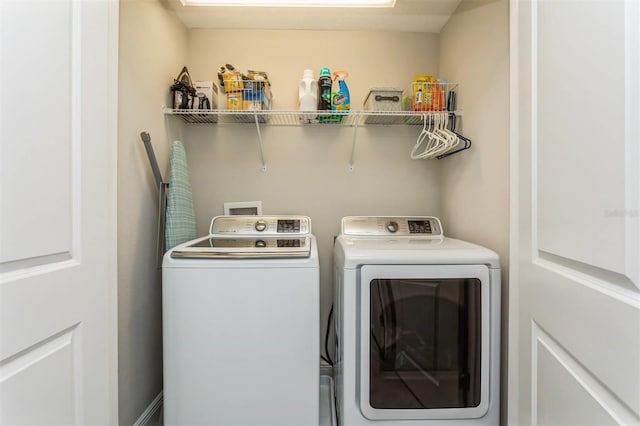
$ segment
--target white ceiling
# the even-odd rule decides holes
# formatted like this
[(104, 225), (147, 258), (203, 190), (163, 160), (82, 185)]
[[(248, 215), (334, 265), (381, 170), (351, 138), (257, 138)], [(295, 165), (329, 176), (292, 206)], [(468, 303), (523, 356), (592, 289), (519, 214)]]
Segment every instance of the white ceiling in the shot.
[(317, 8), (276, 8), (254, 7), (250, 8), (232, 7), (183, 6), (180, 0), (163, 0), (167, 7), (174, 10), (183, 23), (189, 28), (250, 29), (296, 29), (319, 30), (367, 30), (390, 31), (428, 32), (439, 33), (459, 4), (461, 0), (396, 0), (395, 8), (333, 8), (329, 7)]

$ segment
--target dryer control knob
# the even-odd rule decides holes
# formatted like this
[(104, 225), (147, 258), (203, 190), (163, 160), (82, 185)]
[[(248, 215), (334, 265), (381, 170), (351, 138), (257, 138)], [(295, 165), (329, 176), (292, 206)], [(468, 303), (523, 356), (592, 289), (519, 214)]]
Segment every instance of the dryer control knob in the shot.
[(265, 248), (267, 245), (265, 241), (263, 240), (257, 240), (255, 243), (255, 247), (258, 248)]
[(389, 232), (393, 233), (397, 232), (399, 228), (398, 223), (394, 221), (391, 221), (386, 224), (386, 228)]
[(260, 232), (264, 231), (267, 227), (267, 225), (266, 221), (262, 220), (258, 220), (255, 224), (255, 226), (254, 226), (256, 231)]

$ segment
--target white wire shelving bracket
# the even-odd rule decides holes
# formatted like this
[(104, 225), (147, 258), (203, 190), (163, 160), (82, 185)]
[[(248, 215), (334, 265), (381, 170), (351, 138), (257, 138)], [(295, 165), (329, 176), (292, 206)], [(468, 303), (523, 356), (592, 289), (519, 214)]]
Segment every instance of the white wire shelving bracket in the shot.
[[(438, 113), (447, 113), (447, 111), (319, 111), (277, 110), (254, 111), (240, 110), (193, 110), (164, 108), (164, 114), (178, 117), (187, 124), (204, 125), (222, 125), (244, 123), (255, 123), (260, 157), (263, 171), (268, 170), (264, 155), (262, 137), (260, 126), (296, 126), (300, 127), (331, 126), (354, 127), (351, 153), (348, 167), (350, 171), (354, 170), (355, 151), (357, 140), (358, 127), (365, 126), (422, 125), (427, 115)], [(463, 114), (459, 111), (450, 111), (458, 117)]]
[(255, 121), (257, 135), (257, 139), (262, 166), (261, 170), (266, 173), (267, 168), (266, 161), (265, 161), (263, 148), (261, 131), (260, 130), (259, 118), (256, 114), (254, 117)]

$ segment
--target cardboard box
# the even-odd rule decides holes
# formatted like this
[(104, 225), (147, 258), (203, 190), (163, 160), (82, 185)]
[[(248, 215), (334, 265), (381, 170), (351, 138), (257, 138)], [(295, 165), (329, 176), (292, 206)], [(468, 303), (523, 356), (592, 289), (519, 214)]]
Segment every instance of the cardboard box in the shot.
[(264, 90), (265, 85), (265, 81), (253, 80), (245, 80), (243, 83), (244, 89), (249, 90)]
[(248, 90), (244, 89), (243, 92), (243, 110), (257, 111), (268, 110), (271, 108), (271, 100), (267, 93), (263, 90)]
[(207, 98), (209, 102), (209, 109), (218, 109), (218, 88), (216, 84), (212, 81), (194, 81), (194, 88), (196, 91), (196, 97), (193, 103), (193, 109), (200, 109), (200, 100), (203, 96)]
[(437, 81), (433, 75), (415, 75), (413, 85), (413, 98), (412, 102), (414, 111), (430, 111), (433, 107), (433, 84)]
[(242, 92), (230, 92), (232, 93), (227, 93), (227, 109), (232, 110), (242, 110), (243, 108), (243, 97)]
[(244, 100), (243, 103), (243, 110), (252, 111), (258, 111), (267, 110), (264, 105), (261, 101), (253, 100)]
[(224, 89), (226, 93), (235, 92), (241, 90), (245, 87), (244, 86), (241, 73), (233, 71), (228, 71), (223, 74)]
[(173, 94), (173, 109), (191, 109), (193, 104), (193, 100), (192, 96), (185, 92), (178, 90), (176, 90), (172, 92)]
[(266, 97), (270, 99), (271, 95), (270, 85), (269, 81), (261, 80), (244, 80), (243, 85), (245, 90), (258, 91), (263, 91)]

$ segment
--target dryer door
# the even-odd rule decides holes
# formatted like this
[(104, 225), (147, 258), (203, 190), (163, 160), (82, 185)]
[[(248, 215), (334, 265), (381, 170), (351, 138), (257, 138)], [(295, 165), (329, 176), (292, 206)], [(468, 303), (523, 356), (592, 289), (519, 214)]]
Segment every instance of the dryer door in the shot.
[(369, 265), (361, 267), (359, 285), (360, 299), (359, 357), (360, 365), (360, 408), (364, 416), (370, 419), (444, 419), (479, 418), (486, 414), (489, 404), (490, 332), (490, 293), (489, 270), (485, 265)]

